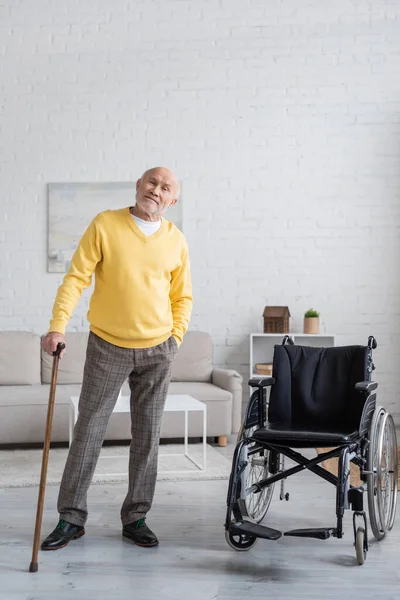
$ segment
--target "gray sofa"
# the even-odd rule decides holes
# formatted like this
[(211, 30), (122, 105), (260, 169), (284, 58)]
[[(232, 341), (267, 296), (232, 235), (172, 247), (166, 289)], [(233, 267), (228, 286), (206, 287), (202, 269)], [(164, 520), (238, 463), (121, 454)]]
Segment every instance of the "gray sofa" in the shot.
[[(37, 334), (21, 331), (0, 331), (0, 444), (26, 444), (43, 442), (53, 359), (41, 349), (41, 337)], [(242, 377), (234, 370), (213, 368), (213, 351), (211, 335), (203, 332), (188, 331), (174, 361), (168, 394), (188, 394), (207, 404), (207, 436), (218, 437), (221, 445), (226, 444), (226, 437), (239, 430), (241, 417), (242, 395)], [(65, 357), (60, 361), (52, 433), (52, 442), (68, 442), (69, 396), (79, 396), (85, 357), (88, 332), (73, 332), (66, 335), (67, 351)], [(111, 416), (105, 440), (125, 440), (130, 438), (130, 417), (126, 414), (116, 413)], [(184, 425), (182, 413), (164, 413), (161, 435), (161, 439), (182, 438)], [(192, 413), (189, 422), (189, 437), (197, 437), (201, 435), (202, 428), (201, 413)], [(123, 388), (123, 394), (130, 394), (127, 382)]]

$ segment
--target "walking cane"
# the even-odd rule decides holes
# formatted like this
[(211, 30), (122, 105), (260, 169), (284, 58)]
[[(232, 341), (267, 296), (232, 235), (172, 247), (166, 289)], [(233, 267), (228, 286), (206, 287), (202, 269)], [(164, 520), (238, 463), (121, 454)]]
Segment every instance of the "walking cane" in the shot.
[(65, 347), (65, 343), (58, 343), (56, 351), (53, 354), (53, 359), (52, 374), (49, 397), (45, 437), (43, 449), (40, 483), (37, 508), (33, 547), (32, 558), (29, 568), (29, 572), (38, 572), (38, 553), (44, 501), (48, 461), (52, 427), (52, 423), (54, 407), (58, 368), (61, 352)]

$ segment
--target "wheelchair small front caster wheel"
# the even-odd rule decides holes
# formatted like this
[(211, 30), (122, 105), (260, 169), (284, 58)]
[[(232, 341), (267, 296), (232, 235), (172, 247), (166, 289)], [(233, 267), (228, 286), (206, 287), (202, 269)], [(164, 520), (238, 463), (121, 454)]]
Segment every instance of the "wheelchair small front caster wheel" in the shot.
[(286, 493), (285, 496), (285, 500), (288, 501), (289, 501), (289, 493)]
[(245, 534), (233, 534), (226, 530), (225, 531), (225, 537), (227, 542), (230, 547), (237, 551), (247, 551), (254, 547), (259, 538)]
[(364, 564), (366, 557), (367, 553), (366, 542), (366, 533), (364, 527), (358, 527), (356, 534), (355, 542), (356, 554), (357, 563), (360, 565)]

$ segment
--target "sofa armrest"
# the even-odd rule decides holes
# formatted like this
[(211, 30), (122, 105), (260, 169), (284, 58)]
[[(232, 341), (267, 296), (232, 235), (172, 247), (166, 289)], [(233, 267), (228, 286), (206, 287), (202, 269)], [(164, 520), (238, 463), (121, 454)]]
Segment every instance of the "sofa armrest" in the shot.
[(240, 429), (242, 418), (242, 385), (243, 379), (237, 371), (229, 369), (214, 368), (212, 372), (212, 384), (231, 393), (233, 398), (232, 405), (232, 433), (237, 433)]

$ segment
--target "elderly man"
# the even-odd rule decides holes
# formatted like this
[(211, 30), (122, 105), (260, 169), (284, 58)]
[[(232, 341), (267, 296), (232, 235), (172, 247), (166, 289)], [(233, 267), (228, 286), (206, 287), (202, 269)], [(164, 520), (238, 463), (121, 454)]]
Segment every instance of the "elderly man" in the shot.
[(163, 410), (170, 378), (172, 362), (187, 330), (192, 308), (192, 294), (188, 247), (183, 235), (174, 224), (162, 218), (165, 211), (177, 202), (179, 186), (175, 176), (169, 169), (158, 167), (148, 170), (136, 183), (136, 206), (99, 213), (86, 230), (73, 257), (71, 267), (57, 293), (49, 332), (43, 339), (43, 348), (52, 355), (59, 342), (64, 342), (66, 326), (84, 288), (88, 288), (95, 273), (95, 285), (88, 314), (90, 328), (79, 408), (79, 415), (61, 483), (58, 500), (59, 523), (42, 544), (42, 550), (56, 550), (85, 534), (84, 526), (87, 519), (87, 493), (98, 459), (108, 423), (122, 385), (128, 378), (131, 392), (131, 425), (132, 439), (130, 448), (128, 492), (121, 508), (122, 534), (141, 546), (156, 546), (159, 540), (144, 521), (151, 506), (155, 489), (159, 440)]

